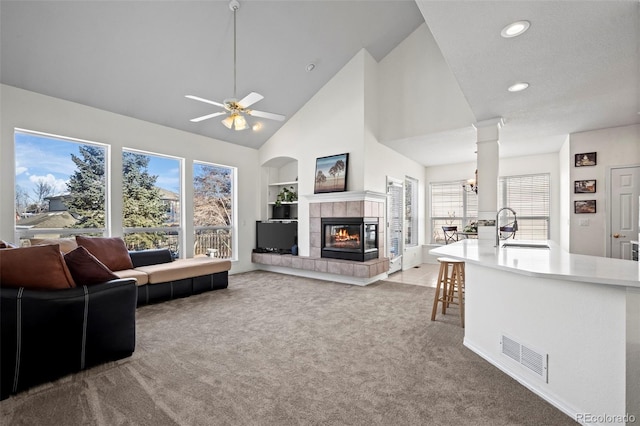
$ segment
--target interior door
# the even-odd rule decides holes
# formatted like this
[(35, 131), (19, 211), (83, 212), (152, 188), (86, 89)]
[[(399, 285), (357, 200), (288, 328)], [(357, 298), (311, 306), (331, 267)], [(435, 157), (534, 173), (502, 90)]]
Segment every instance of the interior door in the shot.
[(612, 258), (627, 259), (632, 259), (630, 240), (638, 240), (640, 183), (640, 166), (611, 168), (610, 185), (611, 202), (610, 219), (610, 245), (611, 249), (610, 253)]
[(404, 181), (387, 177), (387, 255), (390, 260), (390, 266), (389, 273), (396, 272), (402, 270), (402, 256), (404, 243), (403, 232), (403, 221), (404, 217), (403, 212), (404, 198)]

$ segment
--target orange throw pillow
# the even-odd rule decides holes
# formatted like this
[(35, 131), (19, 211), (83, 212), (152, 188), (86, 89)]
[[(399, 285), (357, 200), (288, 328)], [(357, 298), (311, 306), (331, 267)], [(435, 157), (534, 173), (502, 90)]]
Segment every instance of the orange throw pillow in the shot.
[(44, 290), (72, 288), (76, 286), (71, 274), (67, 267), (58, 244), (6, 249), (0, 250), (0, 285), (4, 287), (11, 287), (16, 288), (23, 287), (33, 290)]
[(78, 245), (84, 247), (94, 256), (108, 268), (112, 271), (118, 271), (134, 268), (127, 249), (122, 238), (116, 237), (92, 237), (76, 236), (76, 241)]
[(75, 282), (79, 285), (88, 285), (101, 283), (119, 278), (114, 274), (101, 262), (97, 258), (87, 251), (85, 247), (80, 246), (64, 255), (64, 259)]

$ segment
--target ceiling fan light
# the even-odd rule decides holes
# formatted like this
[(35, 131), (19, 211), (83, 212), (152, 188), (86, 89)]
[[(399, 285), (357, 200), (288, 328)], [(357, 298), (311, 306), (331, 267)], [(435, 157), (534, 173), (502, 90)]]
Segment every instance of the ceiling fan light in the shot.
[(221, 121), (223, 125), (224, 125), (229, 129), (231, 129), (234, 122), (234, 116), (232, 115), (227, 117)]
[(235, 130), (238, 131), (247, 129), (248, 127), (247, 123), (245, 119), (242, 115), (236, 115), (235, 119), (234, 117)]
[[(231, 130), (241, 131), (250, 128), (244, 116), (245, 115), (252, 115), (248, 107), (265, 98), (258, 93), (252, 92), (238, 101), (236, 97), (236, 68), (237, 64), (236, 57), (237, 44), (236, 31), (236, 13), (240, 6), (238, 0), (230, 0), (229, 7), (233, 14), (233, 61), (234, 65), (233, 72), (233, 91), (234, 97), (226, 99), (221, 103), (209, 100), (192, 95), (185, 95), (186, 98), (210, 104), (224, 108), (230, 115), (221, 121), (224, 126)], [(285, 116), (278, 114), (270, 113), (262, 111), (255, 111), (256, 116), (273, 120), (284, 121)], [(198, 122), (221, 115), (226, 113), (222, 111), (195, 118), (190, 121), (194, 122)], [(259, 130), (261, 125), (257, 124), (254, 130)]]

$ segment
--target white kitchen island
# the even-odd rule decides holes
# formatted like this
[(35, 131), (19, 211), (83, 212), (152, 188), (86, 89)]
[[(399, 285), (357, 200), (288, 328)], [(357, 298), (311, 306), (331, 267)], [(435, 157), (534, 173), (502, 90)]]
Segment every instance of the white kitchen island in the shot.
[[(548, 248), (496, 247), (494, 242), (481, 240), (464, 240), (431, 250), (431, 255), (452, 257), (465, 261), (466, 276), (465, 291), (465, 332), (463, 344), (582, 424), (640, 424), (640, 265), (636, 262), (567, 253), (552, 242), (547, 243)], [(511, 244), (523, 242), (510, 240)], [(538, 245), (542, 242), (529, 242)]]

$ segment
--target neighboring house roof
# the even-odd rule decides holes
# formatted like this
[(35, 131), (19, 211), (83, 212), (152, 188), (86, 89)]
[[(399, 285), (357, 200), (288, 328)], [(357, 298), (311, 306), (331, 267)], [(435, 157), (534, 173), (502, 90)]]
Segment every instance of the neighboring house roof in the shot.
[(156, 188), (159, 190), (161, 199), (167, 201), (179, 201), (179, 194), (176, 193), (162, 188)]
[(53, 201), (51, 200), (68, 201), (72, 199), (72, 198), (71, 194), (61, 194), (63, 195), (58, 195), (46, 197), (43, 198), (46, 200)]
[(73, 200), (71, 194), (62, 194), (64, 195), (59, 195), (47, 197), (43, 198), (49, 203), (49, 207), (48, 212), (60, 211), (66, 211), (68, 210), (66, 202)]
[(72, 226), (78, 221), (67, 211), (57, 211), (55, 212), (50, 212), (42, 213), (20, 219), (16, 223), (16, 227), (31, 228), (67, 228)]

